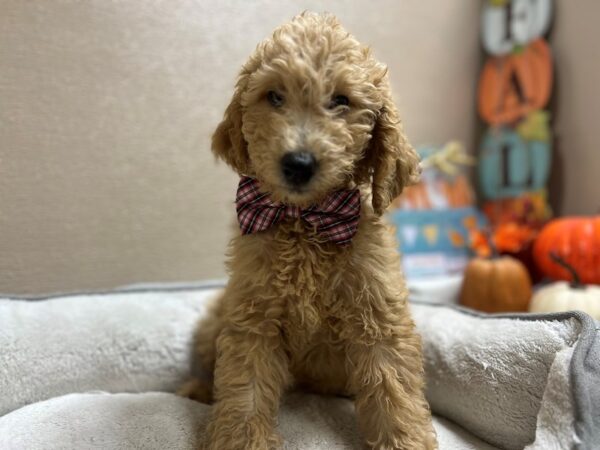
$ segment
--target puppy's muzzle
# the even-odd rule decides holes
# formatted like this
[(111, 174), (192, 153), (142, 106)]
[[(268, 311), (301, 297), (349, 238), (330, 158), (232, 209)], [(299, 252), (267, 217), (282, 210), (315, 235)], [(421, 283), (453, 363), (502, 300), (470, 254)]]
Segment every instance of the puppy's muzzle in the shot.
[(297, 187), (301, 187), (307, 184), (315, 174), (317, 166), (317, 162), (313, 154), (307, 151), (300, 150), (302, 151), (287, 152), (281, 159), (281, 166), (284, 179), (292, 186)]

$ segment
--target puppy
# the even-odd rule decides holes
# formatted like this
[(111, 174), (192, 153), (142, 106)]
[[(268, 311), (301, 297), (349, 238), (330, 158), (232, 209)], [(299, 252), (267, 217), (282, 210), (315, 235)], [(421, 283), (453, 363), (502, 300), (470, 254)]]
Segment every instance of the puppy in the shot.
[(212, 396), (215, 402), (206, 434), (206, 447), (213, 450), (264, 449), (281, 448), (282, 442), (275, 430), (281, 394), (295, 384), (323, 393), (348, 395), (354, 398), (359, 426), (370, 449), (432, 449), (437, 447), (429, 409), (424, 396), (424, 377), (420, 343), (407, 307), (407, 293), (401, 273), (396, 241), (381, 217), (391, 200), (418, 178), (418, 158), (404, 136), (391, 94), (385, 66), (375, 60), (368, 49), (347, 33), (333, 16), (304, 13), (276, 30), (271, 38), (261, 43), (243, 67), (231, 101), (212, 139), (212, 150), (241, 176), (236, 201), (241, 233), (231, 241), (228, 260), (229, 282), (209, 317), (200, 324), (197, 334), (197, 354), (204, 367), (214, 370), (214, 387), (195, 381), (185, 386), (181, 393), (206, 401)]

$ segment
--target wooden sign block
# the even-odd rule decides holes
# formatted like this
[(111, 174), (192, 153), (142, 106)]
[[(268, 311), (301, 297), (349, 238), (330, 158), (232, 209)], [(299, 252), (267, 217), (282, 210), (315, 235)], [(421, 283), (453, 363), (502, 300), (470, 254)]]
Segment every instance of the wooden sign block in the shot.
[(489, 58), (485, 64), (480, 76), (478, 92), (478, 104), (479, 112), (484, 121), (491, 125), (508, 124), (515, 122), (535, 110), (544, 108), (547, 104), (551, 93), (553, 80), (552, 57), (548, 44), (542, 39), (537, 39), (521, 51), (507, 56)]

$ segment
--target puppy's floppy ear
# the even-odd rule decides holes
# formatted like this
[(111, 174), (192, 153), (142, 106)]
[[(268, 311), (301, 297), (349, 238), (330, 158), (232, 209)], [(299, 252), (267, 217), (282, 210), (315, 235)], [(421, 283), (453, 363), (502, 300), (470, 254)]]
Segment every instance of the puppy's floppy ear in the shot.
[(223, 160), (236, 171), (241, 174), (248, 174), (249, 168), (249, 158), (247, 150), (247, 145), (242, 132), (242, 113), (241, 96), (245, 89), (247, 75), (242, 74), (238, 82), (234, 94), (230, 102), (225, 111), (223, 119), (215, 131), (212, 137), (212, 150), (215, 156)]
[(371, 139), (368, 145), (364, 161), (372, 178), (372, 204), (375, 212), (380, 215), (384, 212), (394, 198), (400, 195), (404, 187), (417, 182), (420, 174), (419, 158), (416, 152), (408, 142), (404, 134), (397, 110), (392, 99), (388, 82), (385, 77), (381, 82), (380, 88), (382, 96), (382, 105), (378, 112)]

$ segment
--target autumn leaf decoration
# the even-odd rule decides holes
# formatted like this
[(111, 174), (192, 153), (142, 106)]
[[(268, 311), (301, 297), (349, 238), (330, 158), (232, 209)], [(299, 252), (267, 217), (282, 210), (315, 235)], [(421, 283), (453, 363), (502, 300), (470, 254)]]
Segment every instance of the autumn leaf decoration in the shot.
[(526, 225), (509, 222), (497, 226), (493, 231), (478, 229), (472, 229), (469, 234), (470, 242), (470, 247), (475, 255), (482, 257), (490, 257), (494, 252), (494, 248), (497, 253), (517, 253), (522, 250), (532, 242), (536, 235), (535, 229)]

